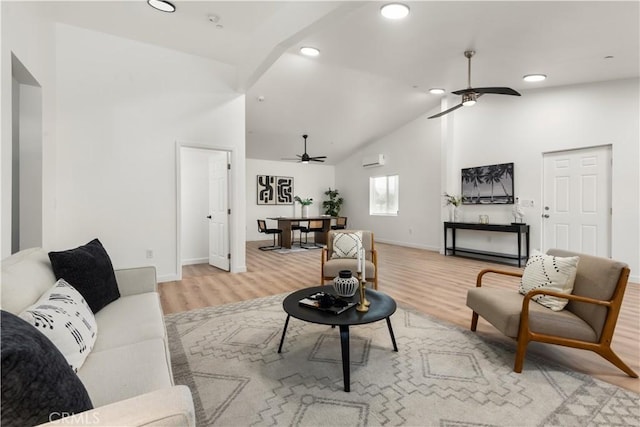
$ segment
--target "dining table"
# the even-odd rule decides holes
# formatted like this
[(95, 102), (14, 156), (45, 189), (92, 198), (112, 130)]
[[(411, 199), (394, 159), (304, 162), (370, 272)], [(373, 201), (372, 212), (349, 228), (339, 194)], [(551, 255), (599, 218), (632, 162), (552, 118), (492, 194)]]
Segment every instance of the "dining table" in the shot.
[(327, 234), (331, 227), (331, 221), (337, 218), (337, 217), (326, 215), (318, 215), (320, 216), (298, 217), (269, 217), (268, 219), (277, 221), (277, 228), (282, 230), (282, 233), (278, 233), (279, 239), (279, 245), (284, 248), (291, 248), (292, 244), (292, 223), (298, 222), (302, 225), (311, 220), (319, 220), (323, 222), (322, 231), (314, 232), (314, 242), (320, 244), (326, 244), (327, 240)]

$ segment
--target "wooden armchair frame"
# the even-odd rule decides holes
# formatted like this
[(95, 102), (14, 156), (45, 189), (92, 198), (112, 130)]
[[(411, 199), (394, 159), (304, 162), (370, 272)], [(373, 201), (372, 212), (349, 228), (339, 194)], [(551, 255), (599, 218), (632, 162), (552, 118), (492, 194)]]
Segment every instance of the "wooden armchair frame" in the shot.
[[(517, 341), (517, 347), (515, 360), (514, 371), (518, 373), (522, 372), (528, 342), (535, 341), (594, 351), (633, 378), (638, 378), (637, 374), (617, 356), (611, 348), (611, 344), (630, 272), (629, 267), (623, 267), (619, 276), (615, 290), (610, 300), (600, 300), (577, 295), (566, 294), (540, 289), (531, 291), (523, 297)], [(533, 297), (541, 294), (548, 295), (575, 301), (607, 307), (607, 314), (598, 342), (592, 342), (533, 332), (529, 326), (529, 305)], [(483, 278), (486, 274), (491, 273), (517, 277), (522, 277), (522, 273), (491, 269), (484, 269), (477, 275), (476, 287), (481, 287)], [(476, 331), (479, 315), (474, 311), (472, 315), (471, 330)]]

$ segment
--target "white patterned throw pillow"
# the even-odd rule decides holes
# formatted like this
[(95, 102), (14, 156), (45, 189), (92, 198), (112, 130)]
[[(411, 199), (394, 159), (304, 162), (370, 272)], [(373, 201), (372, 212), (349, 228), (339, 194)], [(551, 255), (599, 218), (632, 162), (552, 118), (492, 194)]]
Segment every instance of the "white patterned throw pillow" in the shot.
[(333, 237), (333, 251), (330, 259), (347, 258), (357, 258), (358, 256), (357, 250), (362, 246), (362, 232), (358, 231), (359, 232), (340, 233), (342, 232), (335, 233)]
[(60, 278), (50, 290), (43, 294), (37, 302), (20, 313), (19, 317), (31, 324), (53, 342), (75, 372), (81, 367), (94, 345), (97, 337), (97, 325), (92, 310), (79, 292), (64, 280)]
[[(533, 290), (540, 289), (544, 289), (559, 292), (565, 294), (571, 294), (574, 285), (579, 257), (558, 257), (545, 254), (535, 250), (527, 262), (523, 274), (520, 285), (519, 292), (524, 295)], [(550, 296), (538, 295), (532, 298), (536, 302), (547, 307), (554, 311), (561, 311), (568, 303), (567, 299)]]

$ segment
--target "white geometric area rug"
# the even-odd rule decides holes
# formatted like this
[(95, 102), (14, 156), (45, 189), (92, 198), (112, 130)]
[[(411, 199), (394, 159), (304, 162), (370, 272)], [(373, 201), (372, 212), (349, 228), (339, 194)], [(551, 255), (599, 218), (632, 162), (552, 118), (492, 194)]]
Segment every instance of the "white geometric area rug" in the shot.
[(474, 333), (408, 309), (399, 308), (391, 318), (399, 352), (393, 352), (386, 321), (350, 327), (351, 392), (344, 392), (338, 328), (304, 322), (291, 317), (281, 355), (277, 352), (286, 316), (282, 308), (282, 295), (164, 316), (169, 336), (173, 371), (176, 383), (189, 386), (193, 394), (198, 426), (516, 426), (640, 426), (639, 395), (624, 389), (566, 369), (531, 355), (527, 357), (522, 375), (512, 371), (515, 347), (487, 341)]

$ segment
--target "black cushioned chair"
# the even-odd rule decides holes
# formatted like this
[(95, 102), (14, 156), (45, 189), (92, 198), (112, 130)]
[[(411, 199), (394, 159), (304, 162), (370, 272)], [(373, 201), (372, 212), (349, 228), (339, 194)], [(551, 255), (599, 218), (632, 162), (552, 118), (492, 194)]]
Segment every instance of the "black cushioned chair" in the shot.
[(308, 234), (312, 232), (324, 232), (323, 224), (323, 220), (309, 220), (306, 226), (303, 226), (300, 228), (301, 234), (305, 234), (305, 241), (303, 246), (301, 237), (301, 244), (300, 246), (306, 249), (322, 248), (323, 246), (318, 244), (314, 242), (311, 244), (308, 243)]
[(282, 233), (282, 229), (267, 228), (265, 220), (261, 220), (257, 220), (258, 225), (258, 229), (260, 233), (264, 233), (268, 235), (273, 235), (273, 244), (269, 246), (262, 246), (258, 248), (261, 250), (269, 250), (280, 249), (281, 247), (280, 245), (276, 245), (276, 235), (280, 235)]

